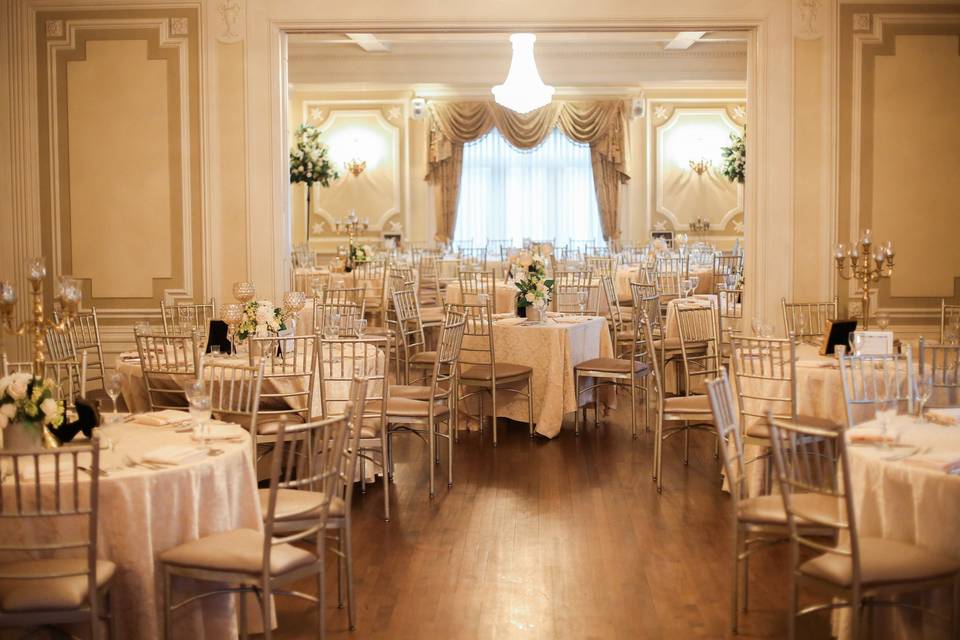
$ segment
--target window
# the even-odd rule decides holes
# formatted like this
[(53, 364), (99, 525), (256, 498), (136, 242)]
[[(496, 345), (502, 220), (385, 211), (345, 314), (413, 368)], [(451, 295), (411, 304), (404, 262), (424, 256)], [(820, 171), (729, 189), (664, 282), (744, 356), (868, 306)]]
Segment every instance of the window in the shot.
[(560, 246), (571, 242), (603, 244), (602, 235), (594, 186), (589, 145), (579, 144), (569, 139), (558, 129), (554, 129), (541, 145), (531, 150), (519, 150), (510, 145), (495, 128), (489, 134), (464, 146), (461, 184), (454, 241), (459, 244), (477, 246), (505, 241), (518, 247), (524, 239), (555, 241)]

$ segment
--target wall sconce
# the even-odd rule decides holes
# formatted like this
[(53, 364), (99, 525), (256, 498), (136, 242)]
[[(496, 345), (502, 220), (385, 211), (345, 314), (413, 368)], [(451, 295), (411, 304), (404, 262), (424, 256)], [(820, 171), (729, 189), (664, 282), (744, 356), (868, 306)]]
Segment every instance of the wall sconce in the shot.
[(692, 160), (689, 161), (689, 165), (692, 170), (699, 176), (706, 172), (712, 165), (712, 161), (703, 157), (696, 161)]
[(690, 230), (696, 233), (703, 234), (710, 231), (711, 227), (711, 222), (705, 219), (699, 217), (688, 225)]
[(366, 168), (366, 161), (361, 160), (358, 158), (354, 158), (345, 162), (344, 165), (345, 169), (355, 177), (358, 177)]

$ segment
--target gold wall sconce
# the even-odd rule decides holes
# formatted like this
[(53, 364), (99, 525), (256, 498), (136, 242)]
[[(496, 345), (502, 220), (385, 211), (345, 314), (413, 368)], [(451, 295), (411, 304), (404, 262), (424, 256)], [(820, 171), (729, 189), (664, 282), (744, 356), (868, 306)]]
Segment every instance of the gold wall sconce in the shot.
[(706, 172), (712, 165), (712, 161), (708, 159), (701, 157), (698, 161), (690, 160), (689, 165), (692, 170), (699, 176)]
[(354, 158), (344, 163), (345, 169), (355, 177), (357, 177), (365, 171), (367, 162), (358, 158)]

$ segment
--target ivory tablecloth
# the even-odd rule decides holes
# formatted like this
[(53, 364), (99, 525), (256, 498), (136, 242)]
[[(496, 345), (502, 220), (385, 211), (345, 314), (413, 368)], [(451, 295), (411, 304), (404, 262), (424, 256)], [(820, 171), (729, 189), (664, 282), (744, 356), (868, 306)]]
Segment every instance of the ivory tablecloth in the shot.
[[(117, 566), (112, 591), (120, 638), (127, 640), (161, 638), (162, 604), (162, 586), (156, 559), (161, 552), (199, 537), (239, 528), (262, 529), (261, 514), (248, 434), (238, 427), (238, 442), (217, 441), (213, 446), (225, 453), (189, 464), (158, 470), (126, 467), (125, 455), (137, 460), (150, 450), (170, 444), (192, 444), (191, 434), (179, 434), (169, 427), (154, 427), (130, 423), (103, 426), (104, 436), (114, 444), (112, 450), (101, 451), (101, 467), (109, 474), (100, 478), (99, 501), (99, 557), (113, 561)], [(172, 637), (198, 639), (237, 638), (234, 598), (218, 595), (175, 611)], [(53, 538), (51, 528), (31, 518), (8, 522), (0, 532), (0, 545), (30, 537), (34, 542)], [(179, 600), (191, 593), (190, 581), (174, 580), (174, 599)]]
[[(612, 357), (613, 351), (606, 319), (598, 317), (591, 317), (577, 323), (562, 323), (552, 319), (543, 324), (511, 325), (516, 319), (499, 321), (493, 326), (494, 347), (498, 361), (529, 366), (533, 369), (534, 419), (537, 433), (552, 439), (559, 434), (565, 414), (571, 413), (578, 408), (573, 370), (575, 364), (597, 357)], [(522, 422), (527, 420), (527, 398), (508, 393), (498, 393), (498, 415)], [(477, 416), (474, 403), (460, 407)], [(580, 396), (582, 404), (592, 397), (585, 393)]]
[[(640, 265), (621, 265), (618, 269), (614, 280), (617, 297), (621, 302), (633, 300), (629, 283), (639, 281), (640, 271)], [(702, 295), (713, 293), (714, 280), (712, 267), (695, 267), (689, 268), (689, 275), (698, 277), (698, 283), (694, 293)]]
[[(901, 445), (922, 448), (916, 455), (897, 461), (887, 459), (913, 450), (902, 446), (888, 449), (875, 445), (849, 445), (848, 454), (854, 507), (860, 537), (882, 537), (915, 545), (952, 558), (960, 558), (960, 477), (926, 467), (921, 464), (925, 448), (932, 452), (948, 452), (960, 459), (960, 426), (945, 427), (929, 423), (916, 423), (912, 416), (898, 416), (891, 426), (891, 431), (899, 434)], [(949, 623), (901, 609), (873, 608), (872, 639), (892, 638), (948, 638)], [(950, 597), (948, 593), (911, 596), (910, 603), (937, 611), (949, 620), (950, 614)], [(838, 611), (834, 617), (834, 626), (839, 638), (849, 637), (849, 611)]]

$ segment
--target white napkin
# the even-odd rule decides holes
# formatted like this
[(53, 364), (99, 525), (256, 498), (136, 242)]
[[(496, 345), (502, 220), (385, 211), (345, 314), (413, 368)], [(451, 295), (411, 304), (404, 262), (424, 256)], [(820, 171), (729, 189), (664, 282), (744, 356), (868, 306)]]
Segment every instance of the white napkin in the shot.
[[(206, 426), (206, 439), (209, 441), (228, 441), (241, 439), (245, 431), (240, 425), (229, 423), (208, 422)], [(194, 428), (193, 435), (194, 440), (200, 440), (198, 431)]]
[[(39, 474), (41, 478), (52, 478), (56, 471), (55, 457), (51, 455), (42, 455), (39, 459)], [(21, 457), (18, 461), (20, 476), (22, 480), (29, 481), (35, 479), (36, 473), (32, 457)], [(60, 457), (60, 464), (59, 475), (61, 479), (72, 479), (74, 471), (73, 457)], [(85, 467), (89, 468), (92, 463), (92, 456), (88, 453), (77, 455), (77, 463), (79, 467)], [(85, 472), (80, 471), (77, 476), (83, 476)]]
[(166, 410), (145, 413), (135, 416), (133, 422), (138, 424), (150, 426), (166, 426), (178, 423), (182, 423), (191, 420), (190, 413), (183, 411), (168, 409)]
[(899, 441), (899, 434), (890, 429), (887, 430), (886, 437), (884, 438), (883, 433), (880, 427), (868, 426), (858, 426), (847, 430), (848, 438), (851, 443), (883, 443), (885, 439), (887, 443), (895, 443)]
[(524, 318), (514, 317), (498, 319), (495, 324), (499, 326), (516, 326), (524, 323), (527, 320)]
[(150, 451), (145, 454), (141, 460), (145, 463), (152, 463), (168, 465), (176, 465), (194, 463), (208, 456), (206, 451), (192, 446), (180, 445), (166, 445)]
[(916, 455), (906, 460), (909, 463), (930, 468), (950, 474), (956, 474), (960, 473), (960, 452), (954, 451), (941, 451)]

